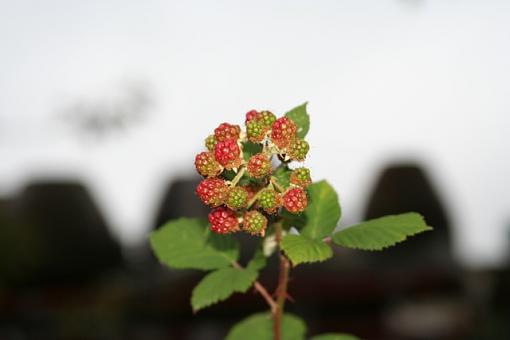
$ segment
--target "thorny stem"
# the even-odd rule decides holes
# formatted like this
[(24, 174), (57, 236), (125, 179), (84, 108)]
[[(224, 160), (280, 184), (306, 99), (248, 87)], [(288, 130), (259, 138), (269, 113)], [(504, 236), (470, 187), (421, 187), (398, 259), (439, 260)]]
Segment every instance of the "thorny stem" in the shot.
[(282, 236), (282, 226), (280, 222), (275, 223), (276, 237), (276, 241), (280, 249), (280, 269), (278, 285), (275, 292), (276, 296), (276, 300), (277, 306), (276, 311), (273, 315), (274, 333), (274, 340), (281, 340), (281, 326), (284, 307), (287, 296), (287, 292), (288, 280), (290, 268), (290, 263), (286, 256), (281, 253), (281, 249), (280, 244)]
[[(255, 281), (254, 286), (254, 287), (261, 295), (265, 300), (269, 306), (273, 314), (276, 312), (277, 308), (277, 304), (273, 298), (271, 296), (267, 290), (259, 281)], [(232, 262), (233, 267), (239, 269), (243, 269), (241, 265), (236, 261)]]

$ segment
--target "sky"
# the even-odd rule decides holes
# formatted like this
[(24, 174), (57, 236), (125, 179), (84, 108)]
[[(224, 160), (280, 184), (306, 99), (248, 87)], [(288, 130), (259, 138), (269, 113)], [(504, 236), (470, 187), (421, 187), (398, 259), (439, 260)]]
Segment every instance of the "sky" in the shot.
[[(310, 155), (305, 163), (316, 179), (327, 178), (339, 193), (343, 211), (343, 224), (359, 222), (376, 174), (389, 163), (402, 160), (422, 162), (452, 217), (455, 257), (469, 266), (497, 265), (508, 253), (510, 238), (510, 112), (510, 1), (441, 0), (273, 1), (242, 2), (238, 1), (55, 1), (0, 1), (0, 197), (13, 195), (36, 178), (76, 178), (87, 184), (112, 228), (113, 235), (129, 246), (146, 237), (169, 179), (193, 173), (193, 158), (201, 149), (203, 139), (222, 121), (241, 124), (249, 109), (270, 109), (278, 115), (308, 100), (311, 118)], [(100, 103), (109, 108), (125, 101), (133, 84), (142, 88), (151, 98), (146, 118), (104, 137), (79, 135), (59, 117), (75, 103)]]

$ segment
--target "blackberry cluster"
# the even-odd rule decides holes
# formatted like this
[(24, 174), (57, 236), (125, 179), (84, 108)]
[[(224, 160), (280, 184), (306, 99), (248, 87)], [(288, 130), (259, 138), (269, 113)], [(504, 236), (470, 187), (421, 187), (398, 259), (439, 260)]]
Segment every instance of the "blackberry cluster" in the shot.
[(306, 189), (311, 182), (310, 171), (302, 166), (290, 172), (288, 184), (284, 185), (273, 174), (273, 157), (277, 157), (285, 168), (290, 161), (304, 161), (309, 150), (309, 145), (305, 140), (297, 136), (297, 127), (294, 121), (285, 116), (278, 118), (270, 111), (250, 110), (245, 116), (246, 131), (242, 131), (239, 125), (221, 123), (205, 140), (206, 151), (199, 153), (195, 159), (195, 166), (199, 174), (204, 178), (195, 190), (202, 202), (214, 208), (209, 215), (210, 229), (214, 232), (224, 234), (236, 232), (242, 230), (253, 235), (265, 236), (269, 216), (277, 214), (283, 208), (291, 213), (298, 214), (303, 212), (308, 204)]

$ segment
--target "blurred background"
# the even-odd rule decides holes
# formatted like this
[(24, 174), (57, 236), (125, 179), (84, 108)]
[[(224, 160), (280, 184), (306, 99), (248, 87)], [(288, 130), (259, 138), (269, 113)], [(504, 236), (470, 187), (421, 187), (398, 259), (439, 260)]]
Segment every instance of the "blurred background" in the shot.
[[(320, 265), (302, 266), (293, 271), (290, 292), (296, 301), (288, 309), (307, 320), (310, 335), (328, 331), (352, 332), (366, 339), (510, 339), (510, 2), (502, 0), (476, 0), (240, 1), (24, 1), (0, 1), (0, 339), (223, 339), (231, 324), (266, 306), (257, 294), (236, 295), (226, 302), (193, 315), (189, 303), (190, 291), (203, 274), (195, 271), (172, 271), (161, 267), (150, 253), (147, 234), (169, 219), (184, 216), (205, 216), (208, 212), (193, 195), (198, 180), (193, 167), (194, 155), (203, 149), (203, 140), (220, 122), (242, 124), (247, 110), (268, 109), (279, 115), (307, 100), (311, 118), (309, 166), (315, 179), (327, 178), (338, 191), (343, 211), (342, 226), (386, 214), (415, 210), (423, 214), (436, 231), (418, 236), (404, 245), (378, 254), (338, 249), (335, 259)], [(273, 288), (276, 263), (270, 263), (260, 280)]]

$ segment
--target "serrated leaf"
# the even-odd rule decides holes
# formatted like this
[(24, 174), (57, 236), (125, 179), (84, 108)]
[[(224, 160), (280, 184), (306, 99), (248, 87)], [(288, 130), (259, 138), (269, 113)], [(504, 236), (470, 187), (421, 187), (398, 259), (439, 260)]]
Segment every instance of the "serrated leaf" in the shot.
[(421, 215), (417, 213), (406, 213), (404, 214), (387, 216), (367, 221), (344, 229), (333, 234), (333, 241), (338, 245), (350, 248), (366, 250), (380, 250), (394, 245), (405, 240), (409, 237), (425, 231), (432, 230), (426, 223)]
[[(270, 313), (260, 313), (259, 314), (255, 314), (244, 319), (231, 328), (225, 340), (273, 340), (273, 321)], [(282, 340), (300, 340), (305, 338), (306, 326), (304, 322), (299, 318), (290, 314), (284, 314), (282, 318), (281, 337)]]
[(308, 103), (306, 102), (301, 105), (294, 108), (285, 114), (285, 115), (297, 124), (297, 133), (298, 137), (303, 138), (305, 137), (309, 130), (310, 124), (310, 118), (307, 112), (306, 107)]
[(321, 240), (315, 240), (302, 235), (287, 235), (282, 239), (281, 248), (289, 258), (293, 264), (295, 266), (301, 263), (321, 262), (330, 258), (333, 254), (331, 248)]
[(314, 336), (309, 340), (359, 340), (361, 339), (353, 335), (342, 333), (326, 333), (319, 335)]
[(192, 292), (191, 303), (193, 310), (197, 311), (211, 305), (224, 300), (231, 296), (234, 292), (244, 293), (250, 288), (257, 277), (258, 273), (256, 270), (229, 268), (223, 268), (210, 273), (202, 279)]
[(265, 267), (267, 261), (261, 248), (257, 248), (257, 249), (253, 257), (250, 261), (246, 267), (249, 270), (258, 271)]
[(242, 151), (243, 149), (243, 159), (247, 161), (248, 161), (250, 157), (262, 151), (262, 145), (257, 143), (247, 142), (245, 142), (241, 145), (243, 146)]
[(309, 206), (307, 208), (304, 213), (306, 221), (306, 223), (301, 233), (313, 239), (321, 239), (331, 234), (335, 228), (341, 216), (341, 210), (338, 199), (338, 195), (330, 184), (327, 181), (323, 180), (322, 181), (314, 183), (308, 187)]
[(286, 189), (287, 188), (289, 187), (290, 183), (290, 175), (292, 171), (286, 165), (282, 165), (275, 169), (273, 173), (273, 177), (275, 177), (279, 185)]
[(181, 218), (167, 223), (159, 229), (151, 233), (150, 238), (150, 243), (153, 250), (159, 261), (170, 267), (178, 269), (195, 269), (208, 270), (229, 267), (233, 261), (237, 260), (239, 255), (239, 250), (238, 245), (230, 235), (220, 235), (210, 232), (207, 221), (201, 219), (187, 218)]

